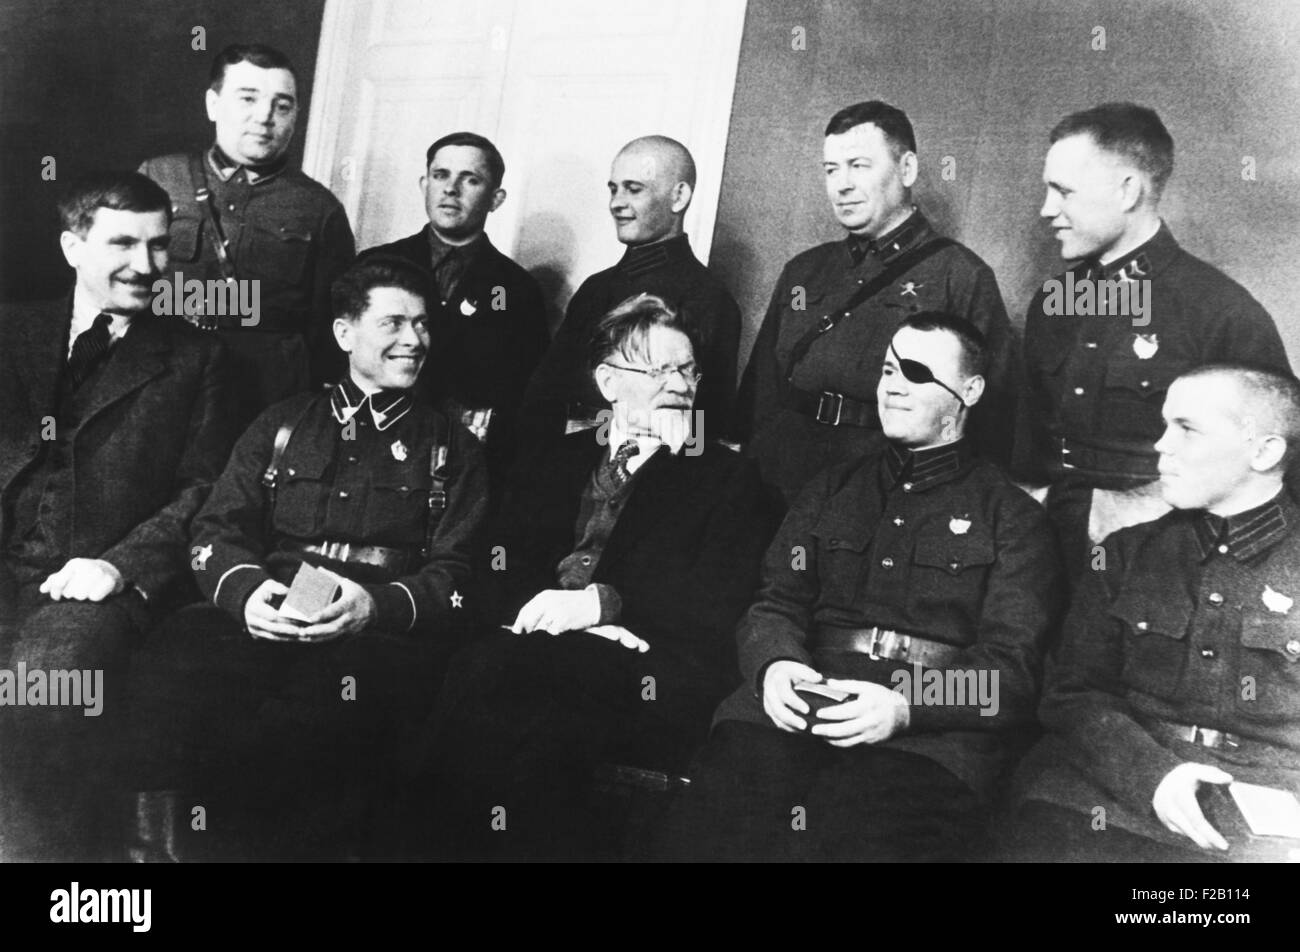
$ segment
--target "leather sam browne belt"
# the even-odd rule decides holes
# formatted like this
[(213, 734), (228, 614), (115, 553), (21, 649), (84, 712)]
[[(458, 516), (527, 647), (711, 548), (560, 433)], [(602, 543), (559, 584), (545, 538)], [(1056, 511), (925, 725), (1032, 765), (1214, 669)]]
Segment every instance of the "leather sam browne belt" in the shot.
[(787, 404), (790, 408), (813, 418), (816, 422), (832, 426), (844, 425), (875, 429), (879, 429), (878, 409), (875, 401), (864, 401), (838, 393), (826, 391), (815, 393), (794, 388), (790, 388)]
[(812, 648), (823, 650), (864, 654), (875, 660), (887, 660), (915, 662), (927, 667), (945, 667), (955, 663), (963, 649), (956, 646), (879, 627), (863, 628), (846, 628), (824, 625), (816, 627)]
[(290, 551), (315, 554), (336, 562), (377, 566), (396, 573), (404, 572), (410, 560), (412, 554), (408, 549), (369, 545), (361, 545), (332, 541), (326, 541), (318, 543), (291, 547)]

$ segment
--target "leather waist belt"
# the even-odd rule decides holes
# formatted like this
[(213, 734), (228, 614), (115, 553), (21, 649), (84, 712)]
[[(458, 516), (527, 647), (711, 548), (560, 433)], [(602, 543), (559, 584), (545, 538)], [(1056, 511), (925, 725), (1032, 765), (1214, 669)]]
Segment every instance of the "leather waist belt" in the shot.
[(315, 554), (336, 562), (377, 566), (398, 573), (404, 572), (409, 564), (411, 553), (408, 549), (327, 541), (315, 544), (287, 547), (289, 551)]
[(1151, 452), (1150, 446), (1134, 447), (1133, 451), (1100, 448), (1059, 436), (1056, 441), (1060, 455), (1053, 462), (1065, 476), (1076, 471), (1081, 475), (1095, 477), (1089, 481), (1099, 484), (1104, 488), (1129, 488), (1158, 479), (1157, 456)]
[(1263, 764), (1300, 768), (1300, 752), (1262, 741), (1248, 739), (1228, 732), (1195, 725), (1188, 725), (1139, 716), (1138, 721), (1157, 739), (1165, 741), (1180, 741), (1219, 751), (1229, 755), (1235, 754)]
[(819, 626), (815, 631), (812, 648), (822, 650), (866, 654), (874, 660), (887, 660), (917, 662), (927, 667), (945, 667), (954, 662), (963, 648), (879, 627), (863, 628), (845, 628), (830, 626)]
[(788, 407), (814, 419), (818, 423), (833, 426), (845, 425), (875, 429), (879, 429), (878, 407), (874, 400), (869, 402), (829, 391), (814, 393), (791, 387), (787, 400)]

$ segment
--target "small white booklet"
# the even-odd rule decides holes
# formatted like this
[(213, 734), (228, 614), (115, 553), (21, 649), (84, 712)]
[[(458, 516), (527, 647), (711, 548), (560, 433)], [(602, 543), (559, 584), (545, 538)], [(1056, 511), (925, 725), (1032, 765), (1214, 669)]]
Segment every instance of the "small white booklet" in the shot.
[(1239, 782), (1228, 784), (1229, 791), (1254, 835), (1294, 838), (1300, 840), (1300, 799), (1287, 790)]

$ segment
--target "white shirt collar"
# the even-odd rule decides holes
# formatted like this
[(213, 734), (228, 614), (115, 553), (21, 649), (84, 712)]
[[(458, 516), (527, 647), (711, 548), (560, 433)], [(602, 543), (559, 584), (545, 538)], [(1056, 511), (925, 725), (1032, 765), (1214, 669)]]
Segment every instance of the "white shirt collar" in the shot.
[[(101, 309), (87, 298), (79, 286), (74, 292), (71, 326), (68, 343), (67, 358), (71, 357), (72, 349), (78, 336), (92, 326)], [(110, 343), (115, 343), (123, 337), (129, 329), (132, 318), (126, 315), (110, 314), (111, 322), (109, 326)]]

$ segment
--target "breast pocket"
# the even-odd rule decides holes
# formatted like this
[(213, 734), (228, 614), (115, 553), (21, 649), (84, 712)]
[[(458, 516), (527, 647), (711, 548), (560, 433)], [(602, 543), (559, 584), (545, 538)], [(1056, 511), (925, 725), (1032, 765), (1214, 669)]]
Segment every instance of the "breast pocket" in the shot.
[(393, 460), (378, 468), (371, 480), (372, 490), (366, 502), (364, 531), (366, 536), (381, 545), (422, 547), (426, 530), (431, 479), (428, 469), (428, 458), (419, 459), (413, 449), (409, 451), (408, 459), (404, 461)]
[(200, 257), (202, 236), (202, 224), (200, 218), (182, 217), (173, 218), (169, 232), (169, 259), (173, 264), (194, 263)]
[(282, 468), (277, 489), (274, 524), (277, 531), (303, 540), (315, 540), (324, 524), (329, 499), (330, 485), (326, 479), (327, 459), (322, 456), (302, 454), (292, 459)]
[(236, 263), (241, 272), (254, 276), (273, 280), (282, 285), (296, 285), (302, 281), (310, 258), (313, 241), (310, 231), (288, 225), (272, 226), (249, 224), (246, 259)]
[(1300, 719), (1300, 620), (1285, 615), (1243, 614), (1240, 642), (1239, 676), (1236, 688), (1238, 708), (1245, 714), (1264, 719)]
[(930, 527), (918, 535), (912, 555), (908, 584), (909, 602), (919, 614), (951, 618), (953, 630), (970, 633), (972, 641), (977, 628), (989, 571), (996, 558), (993, 536), (986, 526), (970, 525), (967, 519), (965, 532), (954, 532), (949, 525)]
[(1190, 620), (1191, 608), (1169, 600), (1169, 593), (1145, 588), (1123, 590), (1109, 610), (1109, 615), (1123, 627), (1123, 655), (1122, 680), (1126, 686), (1155, 697), (1170, 699), (1177, 697), (1185, 676), (1188, 659), (1186, 636)]
[(817, 542), (816, 551), (820, 606), (850, 611), (859, 603), (867, 581), (870, 535), (864, 531), (848, 530), (819, 525), (814, 531)]

